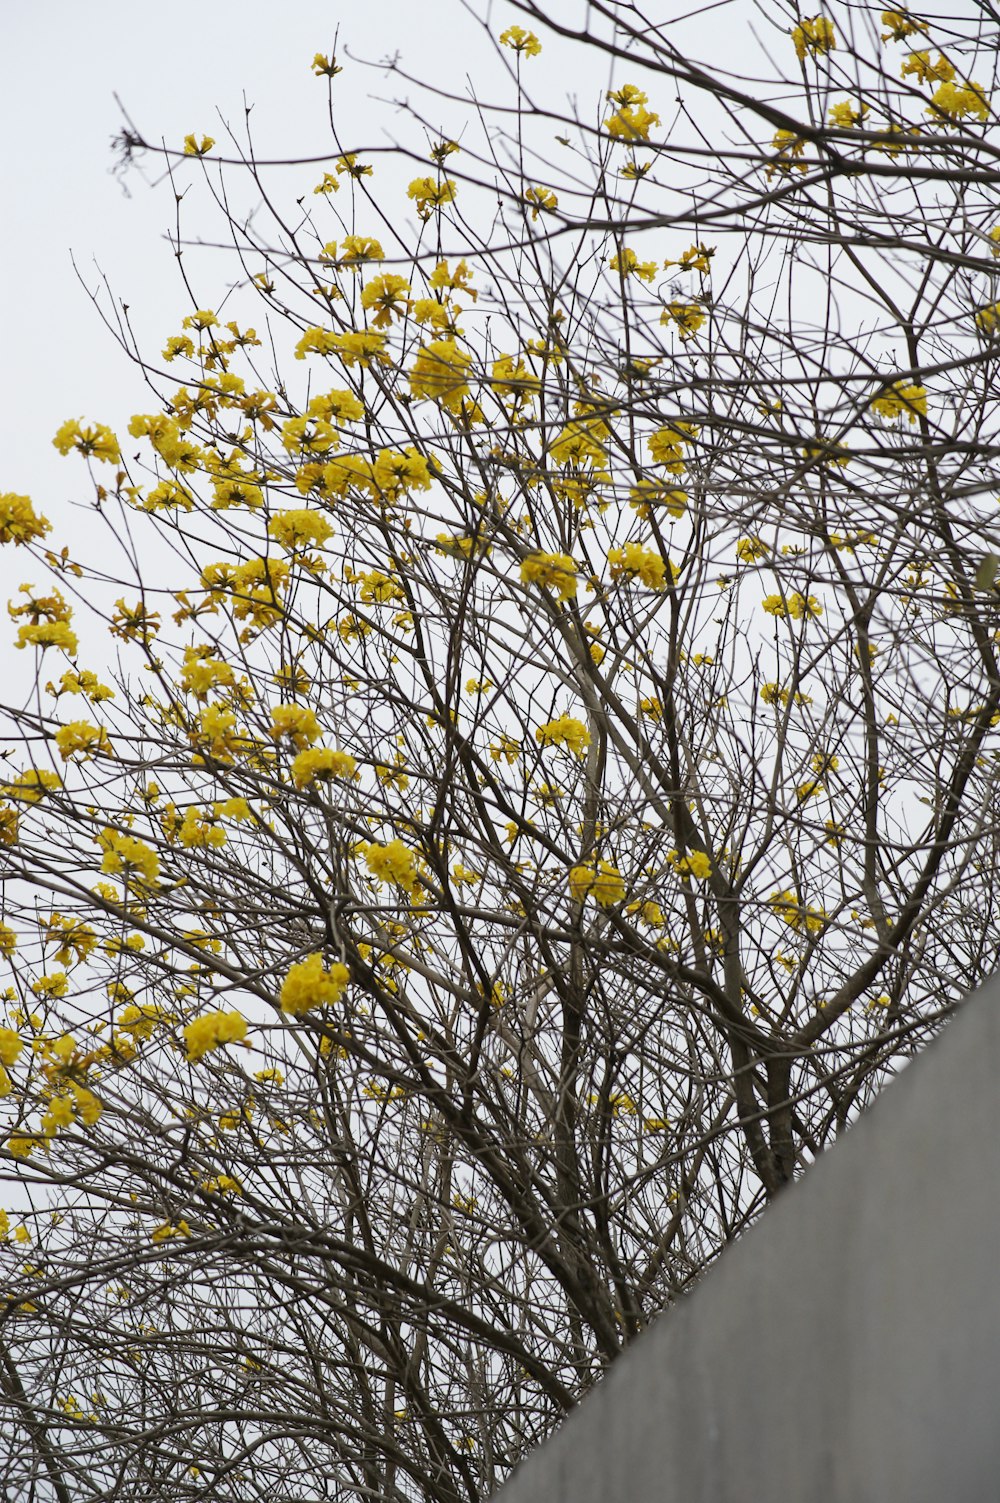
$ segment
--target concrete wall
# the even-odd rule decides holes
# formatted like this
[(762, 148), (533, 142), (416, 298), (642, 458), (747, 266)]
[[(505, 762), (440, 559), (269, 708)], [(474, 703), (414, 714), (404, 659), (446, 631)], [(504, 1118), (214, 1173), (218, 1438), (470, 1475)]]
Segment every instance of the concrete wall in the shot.
[(977, 994), (930, 1048), (892, 1083), (867, 1115), (721, 1259), (690, 1298), (649, 1330), (499, 1493), (499, 1503), (855, 1503), (986, 1503), (1000, 1499), (1000, 984), (994, 981)]

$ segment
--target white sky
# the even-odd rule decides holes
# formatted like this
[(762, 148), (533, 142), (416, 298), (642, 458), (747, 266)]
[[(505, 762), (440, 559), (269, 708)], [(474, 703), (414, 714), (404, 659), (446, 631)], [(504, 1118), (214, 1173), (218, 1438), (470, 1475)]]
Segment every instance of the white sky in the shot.
[[(167, 7), (129, 0), (82, 4), (77, 0), (3, 0), (0, 22), (0, 113), (3, 147), (2, 196), (6, 219), (0, 288), (0, 345), (4, 390), (0, 490), (29, 494), (65, 535), (62, 502), (86, 483), (78, 462), (61, 459), (50, 442), (61, 421), (78, 415), (123, 429), (130, 413), (149, 407), (140, 378), (104, 328), (73, 271), (71, 252), (89, 285), (106, 276), (117, 299), (127, 302), (147, 352), (154, 355), (188, 308), (165, 237), (173, 209), (168, 185), (151, 192), (136, 171), (126, 179), (130, 197), (113, 175), (111, 140), (123, 124), (113, 94), (117, 92), (142, 133), (179, 147), (189, 130), (223, 138), (219, 115), (241, 125), (244, 93), (254, 105), (253, 121), (263, 155), (305, 155), (330, 149), (325, 80), (315, 79), (309, 66), (315, 51), (330, 52), (340, 23), (339, 50), (375, 61), (398, 49), (411, 72), (461, 90), (465, 68), (492, 70), (488, 49), (460, 0), (367, 0), (300, 0), (279, 9), (271, 0), (174, 1)], [(392, 109), (365, 96), (398, 97), (404, 86), (377, 71), (350, 66), (336, 82), (347, 136), (373, 142), (396, 122)], [(491, 28), (495, 34), (516, 17), (506, 4), (495, 3)], [(18, 567), (8, 556), (0, 561), (0, 594)], [(562, 15), (582, 13), (576, 0), (559, 0)], [(228, 281), (227, 267), (219, 261), (216, 291)], [(316, 182), (322, 172), (307, 167), (304, 181)], [(204, 219), (205, 232), (222, 228)]]

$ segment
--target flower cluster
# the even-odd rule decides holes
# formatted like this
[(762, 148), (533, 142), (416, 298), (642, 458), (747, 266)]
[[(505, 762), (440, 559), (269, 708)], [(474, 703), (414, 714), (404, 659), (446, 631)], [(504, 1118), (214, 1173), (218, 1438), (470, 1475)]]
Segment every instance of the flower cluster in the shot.
[(336, 962), (328, 968), (324, 968), (322, 955), (317, 952), (290, 967), (281, 986), (279, 998), (281, 1009), (290, 1015), (296, 1017), (318, 1008), (336, 1003), (344, 993), (350, 978), (348, 967)]
[(568, 880), (570, 894), (574, 901), (583, 902), (590, 896), (600, 907), (609, 908), (621, 902), (625, 895), (625, 887), (621, 872), (613, 865), (603, 859), (574, 866), (570, 870)]
[(557, 719), (546, 723), (538, 727), (535, 732), (536, 740), (541, 747), (563, 745), (578, 757), (582, 757), (590, 743), (590, 734), (584, 723), (568, 714), (564, 714)]
[(186, 1049), (186, 1058), (192, 1062), (200, 1061), (205, 1055), (226, 1044), (244, 1039), (247, 1032), (247, 1022), (238, 1011), (215, 1010), (201, 1015), (184, 1027), (183, 1032)]

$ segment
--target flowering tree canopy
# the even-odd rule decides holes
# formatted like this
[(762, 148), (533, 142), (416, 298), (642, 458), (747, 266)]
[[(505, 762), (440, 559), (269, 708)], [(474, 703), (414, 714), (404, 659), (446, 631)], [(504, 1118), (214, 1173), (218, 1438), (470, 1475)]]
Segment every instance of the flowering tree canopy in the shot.
[[(55, 414), (55, 442), (105, 539), (92, 553), (61, 543), (58, 511), (19, 494), (0, 495), (0, 543), (24, 574), (9, 607), (18, 663), (33, 662), (30, 692), (4, 709), (1, 1089), (6, 1203), (0, 1215), (0, 1389), (12, 1496), (62, 1500), (485, 1499), (625, 1347), (838, 1135), (993, 966), (1000, 936), (997, 426), (1000, 242), (992, 41), (975, 3), (951, 23), (834, 2), (816, 16), (771, 6), (752, 85), (701, 63), (633, 3), (593, 3), (608, 35), (562, 27), (527, 0), (493, 45), (502, 92), (474, 103), (429, 88), (397, 147), (378, 154), (344, 134), (337, 58), (316, 54), (314, 87), (330, 95), (330, 136), (280, 165), (197, 132), (166, 148), (127, 126), (125, 155), (158, 154), (173, 183), (204, 189), (232, 247), (228, 278), (208, 274), (178, 230), (184, 311), (160, 350), (136, 351), (122, 314), (105, 313), (150, 385), (149, 409), (117, 424)], [(605, 52), (615, 85), (579, 113), (534, 92), (547, 48)]]

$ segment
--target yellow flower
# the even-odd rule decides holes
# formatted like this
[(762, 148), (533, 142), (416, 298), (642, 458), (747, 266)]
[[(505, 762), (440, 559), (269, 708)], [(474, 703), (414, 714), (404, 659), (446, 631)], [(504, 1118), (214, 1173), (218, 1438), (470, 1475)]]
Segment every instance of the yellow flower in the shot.
[(324, 248), (323, 257), (340, 265), (346, 265), (356, 270), (365, 262), (384, 260), (384, 252), (381, 244), (376, 237), (354, 234), (348, 234), (341, 243), (338, 256), (336, 241)]
[(933, 95), (926, 112), (930, 116), (956, 123), (969, 114), (984, 122), (989, 118), (990, 103), (984, 89), (979, 85), (971, 81), (963, 85), (946, 82), (941, 84)]
[(47, 519), (35, 514), (30, 497), (4, 492), (0, 497), (0, 543), (14, 543), (16, 547), (42, 537), (52, 529)]
[(401, 318), (407, 309), (411, 285), (402, 275), (386, 274), (370, 280), (362, 291), (361, 302), (364, 309), (373, 312), (372, 325), (377, 328), (385, 328), (390, 326), (393, 313)]
[(678, 474), (687, 466), (684, 451), (698, 436), (698, 426), (684, 422), (676, 422), (663, 427), (650, 435), (647, 441), (651, 457), (655, 463), (662, 465), (670, 474)]
[(105, 828), (98, 838), (98, 843), (104, 852), (101, 869), (104, 874), (119, 877), (126, 883), (138, 886), (153, 887), (157, 884), (159, 875), (159, 861), (155, 851), (138, 838)]
[(291, 773), (295, 787), (300, 790), (309, 787), (315, 780), (328, 780), (332, 778), (344, 778), (359, 779), (355, 759), (349, 753), (336, 749), (316, 748), (302, 751), (292, 760)]
[(509, 766), (516, 762), (521, 753), (521, 744), (519, 740), (503, 732), (499, 741), (490, 744), (490, 754), (493, 761), (505, 760)]
[(661, 311), (660, 322), (663, 326), (675, 325), (682, 340), (690, 339), (699, 331), (705, 322), (707, 316), (701, 307), (696, 304), (672, 301)]
[(118, 442), (112, 430), (105, 425), (97, 424), (83, 428), (80, 421), (71, 419), (66, 421), (59, 429), (53, 440), (53, 444), (62, 455), (68, 455), (71, 449), (75, 449), (85, 457), (92, 457), (102, 462), (118, 464), (121, 458)]
[(527, 188), (524, 194), (525, 203), (531, 208), (531, 217), (533, 222), (537, 220), (540, 212), (550, 212), (558, 209), (558, 197), (554, 191), (543, 186), (533, 185)]
[(909, 76), (914, 76), (919, 83), (927, 84), (935, 82), (942, 83), (951, 83), (955, 77), (955, 68), (945, 56), (939, 52), (936, 62), (931, 63), (929, 51), (925, 50), (910, 51), (901, 68), (901, 76), (904, 80)]
[(826, 17), (821, 15), (804, 20), (790, 30), (797, 57), (803, 62), (807, 54), (813, 57), (824, 55), (836, 48), (836, 37), (833, 23)]
[(976, 314), (975, 321), (978, 328), (988, 337), (994, 337), (1000, 328), (1000, 302), (983, 308)]
[(676, 265), (682, 271), (697, 271), (704, 276), (710, 273), (710, 262), (716, 252), (715, 248), (699, 243), (693, 245), (683, 252), (678, 261), (668, 260), (664, 261), (664, 270)]
[(97, 754), (108, 756), (114, 755), (105, 727), (93, 725), (84, 721), (74, 721), (61, 726), (54, 737), (61, 756), (65, 762), (77, 756), (84, 761)]
[(349, 982), (350, 976), (347, 966), (337, 962), (328, 969), (324, 968), (321, 954), (317, 952), (290, 967), (281, 986), (279, 1001), (282, 1011), (296, 1017), (316, 1008), (334, 1004), (339, 1001)]
[(582, 757), (590, 743), (590, 735), (586, 726), (577, 718), (565, 714), (557, 719), (546, 723), (538, 727), (535, 732), (536, 740), (541, 747), (564, 745), (578, 757)]
[(74, 1119), (73, 1103), (67, 1095), (59, 1095), (52, 1099), (42, 1119), (41, 1126), (45, 1136), (51, 1138), (61, 1129), (71, 1125)]
[(344, 153), (336, 159), (335, 168), (339, 171), (357, 180), (373, 174), (373, 168), (368, 165), (362, 165), (357, 162), (357, 153)]
[(184, 139), (183, 149), (185, 155), (203, 156), (211, 150), (215, 143), (215, 139), (207, 135), (202, 135), (199, 141), (194, 134), (187, 134)]
[(646, 109), (647, 95), (635, 86), (626, 84), (620, 89), (608, 92), (606, 98), (620, 107), (605, 120), (604, 126), (610, 136), (616, 139), (628, 142), (648, 140), (651, 127), (660, 124), (660, 116)]
[(856, 105), (849, 100), (844, 100), (835, 104), (830, 108), (828, 117), (831, 124), (840, 129), (851, 129), (862, 125), (869, 112), (869, 106), (863, 103)]
[(458, 412), (471, 393), (467, 378), (472, 364), (472, 355), (458, 346), (453, 338), (434, 341), (420, 348), (409, 374), (410, 390), (415, 397), (430, 398), (452, 412)]
[(626, 543), (624, 547), (610, 550), (608, 558), (612, 579), (625, 578), (631, 580), (638, 580), (650, 589), (661, 590), (665, 588), (668, 570), (671, 581), (675, 580), (675, 572), (672, 565), (654, 550), (645, 548), (639, 543)]
[(627, 247), (623, 247), (621, 251), (612, 256), (608, 261), (608, 265), (611, 270), (618, 271), (623, 277), (632, 275), (650, 284), (655, 278), (659, 269), (658, 263), (654, 261), (644, 262), (639, 261), (635, 251)]
[(620, 903), (625, 895), (625, 887), (620, 871), (604, 859), (571, 867), (568, 879), (570, 894), (574, 901), (583, 903), (589, 895), (602, 907), (607, 908)]
[(788, 175), (795, 169), (802, 174), (808, 171), (806, 164), (795, 159), (804, 155), (806, 144), (805, 139), (792, 132), (784, 129), (780, 129), (775, 132), (772, 142), (772, 148), (776, 154), (775, 160), (768, 167), (767, 176), (770, 180), (775, 174)]
[(315, 510), (305, 509), (280, 511), (274, 514), (268, 524), (268, 534), (283, 548), (290, 552), (299, 551), (306, 548), (323, 546), (334, 533), (334, 528), (327, 518)]
[(659, 904), (654, 901), (648, 900), (638, 900), (629, 904), (625, 910), (627, 916), (636, 918), (644, 926), (652, 928), (661, 928), (665, 926), (666, 919)]
[(314, 711), (310, 708), (294, 704), (280, 704), (271, 708), (271, 723), (270, 736), (276, 741), (287, 738), (297, 749), (301, 750), (318, 740), (322, 732)]
[(370, 843), (364, 851), (367, 868), (378, 880), (398, 885), (412, 897), (419, 893), (420, 883), (415, 856), (400, 839), (394, 839), (386, 844)]
[(245, 1039), (247, 1031), (246, 1021), (239, 1012), (217, 1010), (197, 1017), (183, 1029), (187, 1059), (195, 1063), (208, 1053), (228, 1043)]
[(48, 918), (42, 921), (51, 939), (59, 942), (53, 958), (60, 965), (86, 961), (97, 945), (97, 935), (92, 927), (80, 919), (67, 918), (54, 911)]
[(44, 794), (61, 786), (61, 780), (58, 774), (46, 769), (30, 769), (18, 775), (12, 782), (0, 786), (0, 797), (30, 804), (37, 804)]
[(796, 932), (818, 933), (825, 927), (827, 916), (825, 910), (800, 903), (789, 890), (772, 892), (768, 901), (769, 906), (778, 917)]
[(81, 694), (94, 703), (98, 703), (115, 698), (115, 692), (109, 687), (101, 683), (93, 671), (81, 670), (68, 670), (61, 675), (58, 691), (51, 683), (46, 685), (47, 692), (52, 693), (57, 697), (65, 692), (72, 695)]
[(816, 618), (822, 615), (823, 608), (812, 594), (804, 595), (798, 592), (794, 592), (788, 596), (787, 603), (788, 612), (794, 619), (801, 619), (806, 616)]
[(190, 1228), (186, 1220), (180, 1220), (177, 1224), (165, 1223), (152, 1232), (151, 1239), (153, 1243), (158, 1244), (176, 1237), (190, 1237)]
[(335, 54), (329, 58), (321, 53), (315, 53), (311, 66), (316, 76), (326, 76), (331, 79), (344, 70), (337, 64)]
[(411, 181), (407, 189), (408, 197), (415, 201), (418, 217), (422, 220), (428, 220), (435, 210), (455, 200), (456, 194), (456, 182), (448, 177), (440, 180), (430, 176), (424, 176)]
[(523, 583), (532, 583), (555, 589), (558, 601), (564, 601), (576, 597), (578, 586), (578, 567), (572, 557), (562, 553), (556, 554), (539, 551), (526, 557), (520, 565), (520, 578)]
[(23, 1041), (15, 1030), (5, 1026), (0, 1026), (0, 1063), (4, 1066), (11, 1066), (15, 1064), (24, 1046)]
[(539, 55), (542, 49), (539, 40), (535, 34), (517, 25), (512, 25), (501, 33), (499, 40), (502, 45), (509, 48), (519, 55), (527, 57)]
[(41, 998), (57, 998), (65, 996), (68, 991), (69, 981), (65, 972), (60, 970), (37, 978), (31, 985), (32, 993)]
[(927, 416), (927, 388), (900, 380), (872, 400), (871, 408), (879, 416), (890, 420), (905, 414), (910, 424), (914, 424), (917, 414)]
[(888, 31), (881, 35), (881, 41), (893, 40), (898, 41), (905, 40), (912, 35), (926, 32), (928, 28), (927, 22), (913, 18), (908, 12), (899, 10), (884, 10), (881, 17), (882, 24), (888, 27)]
[(18, 634), (15, 646), (20, 649), (32, 644), (44, 650), (49, 647), (57, 647), (66, 652), (68, 656), (75, 657), (78, 646), (78, 639), (65, 620), (55, 620), (21, 625), (18, 629)]
[(44, 1140), (37, 1137), (16, 1132), (9, 1135), (6, 1146), (14, 1158), (25, 1159), (29, 1158), (34, 1151)]
[(680, 855), (676, 850), (672, 850), (668, 853), (667, 860), (677, 874), (682, 876), (689, 875), (699, 879), (706, 879), (712, 874), (713, 868), (711, 859), (705, 852), (693, 851), (684, 856)]

